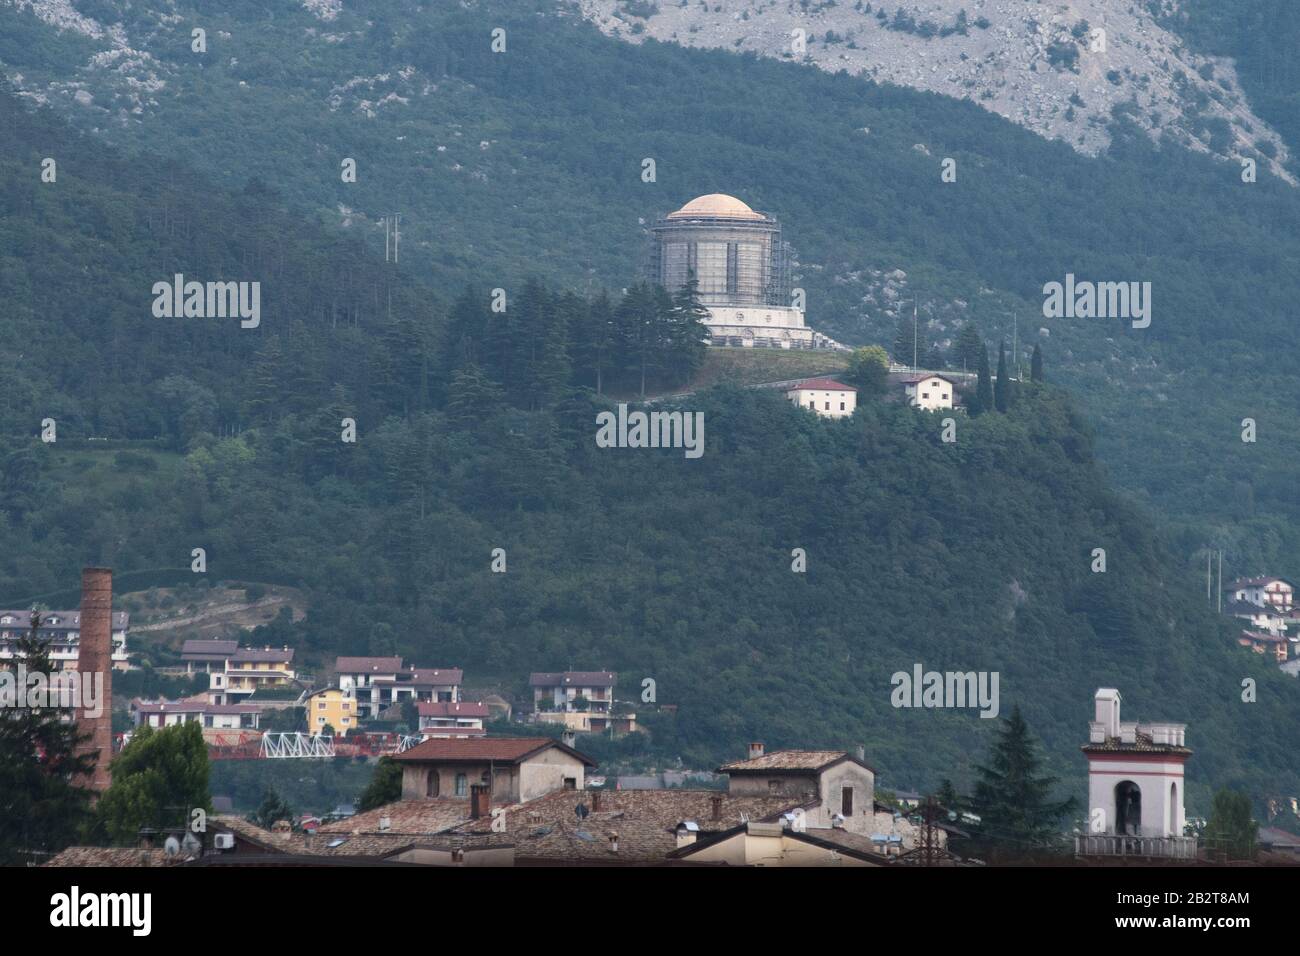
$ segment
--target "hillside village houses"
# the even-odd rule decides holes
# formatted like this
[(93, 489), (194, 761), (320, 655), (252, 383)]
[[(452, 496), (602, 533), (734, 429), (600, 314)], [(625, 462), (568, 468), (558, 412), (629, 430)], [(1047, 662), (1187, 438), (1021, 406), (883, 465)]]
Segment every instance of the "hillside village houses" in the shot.
[(260, 722), (261, 708), (253, 704), (215, 704), (202, 696), (178, 701), (147, 701), (136, 699), (132, 701), (129, 708), (134, 726), (148, 725), (154, 729), (191, 722), (198, 723), (203, 729), (222, 730), (257, 730)]
[(215, 704), (234, 704), (244, 702), (258, 691), (281, 690), (295, 686), (297, 675), (293, 667), (294, 649), (286, 647), (276, 648), (266, 647), (260, 648), (242, 647), (235, 641), (187, 640), (182, 647), (182, 661), (190, 674), (204, 672), (209, 674), (208, 698)]
[[(54, 667), (60, 670), (75, 670), (79, 655), (81, 614), (79, 610), (42, 612), (37, 638), (47, 643), (49, 656)], [(15, 659), (17, 641), (30, 633), (32, 610), (0, 610), (0, 662)], [(111, 614), (111, 657), (113, 670), (128, 670), (127, 639), (130, 622), (129, 612), (116, 611)]]
[(1297, 653), (1290, 647), (1300, 646), (1300, 608), (1294, 604), (1292, 585), (1281, 578), (1262, 576), (1234, 580), (1222, 588), (1223, 612), (1249, 624), (1238, 633), (1238, 644), (1262, 655), (1271, 655), (1278, 664), (1284, 664)]
[(532, 719), (538, 722), (561, 724), (569, 730), (587, 732), (601, 732), (612, 729), (616, 734), (636, 731), (636, 718), (634, 713), (615, 714), (614, 688), (617, 683), (617, 674), (610, 672), (591, 672), (567, 671), (563, 672), (535, 672), (530, 675), (529, 684), (532, 691), (534, 707)]
[[(217, 818), (217, 832), (230, 832), (219, 853), (308, 864), (324, 856), (381, 862), (410, 862), (437, 865), (661, 865), (862, 866), (906, 862), (918, 845), (919, 827), (874, 799), (875, 774), (860, 756), (840, 750), (786, 750), (767, 753), (761, 744), (751, 744), (749, 757), (720, 767), (729, 781), (725, 789), (588, 790), (588, 773), (596, 765), (591, 758), (550, 737), (431, 738), (393, 758), (402, 768), (402, 796), (396, 802), (319, 827), (315, 833), (267, 831), (233, 818)], [(935, 830), (940, 856), (945, 834)]]
[(359, 718), (375, 718), (388, 708), (406, 701), (422, 702), (456, 702), (460, 700), (460, 686), (463, 680), (463, 670), (456, 668), (425, 668), (408, 666), (399, 656), (373, 656), (365, 657), (339, 656), (335, 664), (339, 689), (357, 701)]

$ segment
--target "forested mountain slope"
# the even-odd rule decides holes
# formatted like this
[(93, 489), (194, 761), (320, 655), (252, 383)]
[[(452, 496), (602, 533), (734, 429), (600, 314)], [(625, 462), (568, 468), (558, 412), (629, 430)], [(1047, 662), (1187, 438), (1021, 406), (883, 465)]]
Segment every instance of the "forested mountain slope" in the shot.
[[(1293, 681), (1233, 644), (1140, 511), (1106, 488), (1084, 426), (1063, 392), (1026, 383), (1010, 412), (959, 421), (956, 444), (942, 442), (937, 417), (870, 400), (851, 421), (824, 422), (769, 392), (720, 387), (689, 399), (705, 420), (705, 454), (692, 461), (679, 450), (598, 449), (593, 441), (596, 402), (569, 386), (583, 378), (584, 340), (566, 325), (600, 307), (531, 283), (530, 307), (554, 324), (555, 362), (536, 359), (530, 328), (474, 320), (485, 295), (441, 305), (429, 288), (308, 219), (295, 218), (259, 186), (232, 194), (187, 169), (144, 157), (131, 161), (2, 100), (1, 270), (7, 371), (0, 592), (14, 597), (56, 590), (86, 561), (125, 571), (186, 565), (193, 547), (206, 548), (209, 579), (269, 580), (304, 587), (309, 616), (273, 632), (314, 661), (340, 653), (392, 653), (507, 679), (537, 668), (608, 667), (623, 675), (620, 696), (635, 699), (646, 676), (677, 715), (642, 709), (652, 739), (642, 756), (706, 766), (756, 738), (775, 746), (864, 744), (886, 780), (926, 786), (949, 774), (964, 783), (994, 724), (971, 711), (894, 709), (890, 675), (913, 668), (998, 671), (1002, 711), (1020, 703), (1069, 786), (1082, 787), (1081, 743), (1096, 685), (1120, 685), (1132, 714), (1191, 722), (1193, 808), (1204, 808), (1206, 787), (1239, 783), (1257, 797), (1295, 793), (1300, 780), (1285, 728), (1300, 719)], [(261, 326), (243, 330), (236, 319), (154, 319), (148, 291), (159, 275), (240, 276), (252, 266), (268, 284)], [(115, 446), (83, 441), (99, 429), (162, 437)], [(67, 422), (53, 445), (30, 438), (46, 415)], [(38, 182), (39, 156), (61, 156), (57, 183)], [(498, 377), (503, 366), (539, 374), (537, 390)], [(570, 371), (544, 404), (536, 401), (556, 368)], [(1259, 703), (1241, 703), (1242, 678), (1259, 681)], [(339, 441), (342, 416), (357, 419), (357, 443)], [(489, 571), (492, 549), (506, 550), (507, 573)], [(1096, 547), (1107, 549), (1107, 572), (1090, 570)], [(791, 571), (793, 549), (807, 552), (807, 573)]]
[[(648, 222), (697, 194), (724, 190), (780, 217), (797, 251), (812, 325), (845, 341), (889, 343), (916, 299), (928, 339), (948, 345), (962, 322), (973, 319), (988, 339), (1044, 344), (1054, 380), (1070, 385), (1098, 432), (1100, 454), (1119, 484), (1173, 520), (1176, 556), (1191, 574), (1204, 564), (1204, 546), (1224, 548), (1228, 572), (1300, 573), (1300, 517), (1289, 425), (1300, 400), (1300, 375), (1285, 357), (1300, 293), (1300, 195), (1260, 166), (1257, 182), (1244, 183), (1238, 165), (1171, 147), (1161, 150), (1118, 109), (1104, 158), (1088, 159), (963, 102), (755, 57), (648, 42), (634, 47), (602, 35), (569, 8), (548, 2), (436, 4), (387, 0), (357, 8), (345, 3), (48, 1), (0, 5), (0, 63), (26, 99), (47, 102), (109, 142), (186, 161), (235, 189), (261, 183), (298, 208), (317, 212), (373, 249), (383, 247), (382, 217), (401, 212), (403, 266), (447, 301), (467, 280), (513, 289), (532, 271), (572, 288), (625, 287), (636, 277)], [(1294, 16), (1260, 0), (1238, 17), (1197, 2), (1169, 23), (1204, 47), (1237, 54), (1244, 85), (1283, 134), (1290, 86), (1272, 47), (1245, 38), (1251, 23), (1283, 37)], [(1151, 281), (1154, 317), (1145, 331), (1118, 320), (1043, 319), (1043, 285), (1069, 274), (1093, 281)], [(1240, 442), (1242, 419), (1257, 420), (1259, 442)], [(940, 181), (943, 158), (956, 160), (957, 182)], [(341, 182), (341, 162), (356, 159), (357, 182)], [(505, 52), (492, 52), (492, 30), (505, 30)], [(641, 180), (646, 158), (655, 159), (656, 181)], [(193, 52), (195, 28), (205, 29), (205, 53)], [(139, 176), (153, 176), (156, 159), (142, 159)]]

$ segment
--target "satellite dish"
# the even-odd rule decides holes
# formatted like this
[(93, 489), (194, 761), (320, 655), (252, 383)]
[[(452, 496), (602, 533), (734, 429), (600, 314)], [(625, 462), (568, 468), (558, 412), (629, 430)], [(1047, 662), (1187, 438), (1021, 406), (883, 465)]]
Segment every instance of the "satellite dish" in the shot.
[(181, 847), (180, 841), (174, 836), (168, 836), (164, 843), (164, 852), (166, 856), (173, 857), (179, 854)]
[(585, 819), (589, 814), (589, 810), (585, 803), (579, 802), (575, 808), (575, 813), (578, 819), (581, 820)]

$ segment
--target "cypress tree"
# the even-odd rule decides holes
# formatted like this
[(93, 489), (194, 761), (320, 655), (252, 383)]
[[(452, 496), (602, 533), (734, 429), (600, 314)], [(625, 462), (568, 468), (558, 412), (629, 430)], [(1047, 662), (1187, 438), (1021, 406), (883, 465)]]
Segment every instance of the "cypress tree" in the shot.
[(979, 354), (984, 344), (975, 325), (968, 321), (959, 332), (954, 348), (954, 368), (960, 366), (961, 370), (967, 372), (978, 368)]
[(1036, 344), (1033, 349), (1031, 363), (1031, 381), (1040, 383), (1043, 382), (1043, 359), (1040, 345)]
[(971, 410), (972, 414), (981, 414), (986, 411), (992, 410), (994, 402), (987, 347), (981, 343), (978, 358), (978, 378), (974, 406)]

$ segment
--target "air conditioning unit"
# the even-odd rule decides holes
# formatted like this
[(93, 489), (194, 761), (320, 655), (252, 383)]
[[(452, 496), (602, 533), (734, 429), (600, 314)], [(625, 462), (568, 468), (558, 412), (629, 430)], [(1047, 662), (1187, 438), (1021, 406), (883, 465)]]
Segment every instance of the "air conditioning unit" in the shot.
[(233, 850), (235, 845), (234, 833), (218, 833), (214, 835), (214, 847), (218, 850)]

